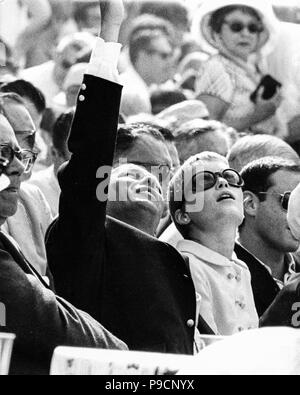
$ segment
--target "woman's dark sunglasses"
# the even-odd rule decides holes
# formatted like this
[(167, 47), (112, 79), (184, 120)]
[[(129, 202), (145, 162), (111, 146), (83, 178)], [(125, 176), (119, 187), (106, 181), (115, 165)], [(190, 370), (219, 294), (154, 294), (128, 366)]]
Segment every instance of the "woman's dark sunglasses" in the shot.
[(29, 173), (31, 170), (37, 158), (37, 153), (34, 152), (30, 150), (17, 150), (13, 149), (10, 145), (3, 144), (5, 145), (0, 145), (0, 164), (5, 168), (9, 166), (13, 161), (15, 157), (20, 161), (21, 161), (25, 168), (23, 173)]
[(216, 184), (219, 178), (225, 179), (229, 185), (234, 187), (241, 188), (244, 186), (244, 182), (240, 174), (236, 171), (232, 169), (226, 169), (222, 172), (215, 172), (206, 171), (200, 172), (193, 177), (192, 182), (192, 189), (194, 193), (204, 191), (213, 188)]
[(282, 194), (275, 192), (259, 192), (260, 195), (272, 195), (279, 196), (280, 198), (280, 203), (283, 209), (286, 211), (288, 210), (289, 200), (290, 200), (291, 192), (289, 191)]
[(246, 28), (247, 28), (248, 32), (252, 34), (255, 34), (262, 33), (264, 30), (263, 26), (259, 24), (253, 23), (245, 24), (241, 22), (237, 21), (229, 22), (225, 21), (224, 23), (228, 25), (231, 31), (235, 33), (238, 33), (242, 31)]

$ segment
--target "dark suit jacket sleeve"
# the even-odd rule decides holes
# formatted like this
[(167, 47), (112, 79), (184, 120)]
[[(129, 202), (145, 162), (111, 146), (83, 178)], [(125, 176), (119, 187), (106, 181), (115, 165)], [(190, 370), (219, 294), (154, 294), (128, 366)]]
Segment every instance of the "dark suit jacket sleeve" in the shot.
[[(85, 75), (83, 82), (87, 88), (78, 94), (84, 97), (84, 101), (78, 101), (69, 141), (69, 148), (72, 153), (72, 158), (62, 169), (59, 176), (59, 180), (62, 191), (60, 200), (59, 219), (48, 234), (47, 243), (47, 252), (49, 265), (54, 277), (56, 289), (73, 303), (84, 308), (88, 306), (90, 312), (95, 313), (91, 307), (99, 299), (98, 290), (102, 287), (94, 282), (101, 281), (101, 258), (105, 241), (104, 235), (106, 212), (106, 201), (100, 202), (97, 193), (103, 180), (108, 187), (110, 170), (113, 160), (117, 130), (122, 87), (116, 83), (110, 82), (94, 76)], [(104, 177), (97, 178), (97, 171), (104, 168)]]
[(15, 333), (17, 337), (15, 350), (36, 359), (49, 363), (55, 347), (60, 345), (87, 347), (117, 349), (123, 349), (127, 347), (87, 314), (75, 309), (72, 305), (55, 295), (51, 290), (46, 288), (32, 275), (26, 275), (7, 252), (0, 250), (0, 302), (6, 307), (6, 325), (0, 331)]

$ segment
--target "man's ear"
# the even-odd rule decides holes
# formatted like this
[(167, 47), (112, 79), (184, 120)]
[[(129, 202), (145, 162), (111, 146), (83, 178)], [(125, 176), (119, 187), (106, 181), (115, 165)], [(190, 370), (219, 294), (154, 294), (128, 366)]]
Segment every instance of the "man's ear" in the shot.
[(258, 198), (253, 192), (249, 191), (245, 191), (244, 194), (244, 209), (245, 215), (247, 214), (248, 216), (255, 217), (257, 213), (257, 212), (260, 202)]
[(175, 213), (175, 218), (176, 222), (180, 225), (189, 225), (191, 221), (191, 219), (188, 214), (189, 213), (184, 212), (180, 209), (178, 209)]

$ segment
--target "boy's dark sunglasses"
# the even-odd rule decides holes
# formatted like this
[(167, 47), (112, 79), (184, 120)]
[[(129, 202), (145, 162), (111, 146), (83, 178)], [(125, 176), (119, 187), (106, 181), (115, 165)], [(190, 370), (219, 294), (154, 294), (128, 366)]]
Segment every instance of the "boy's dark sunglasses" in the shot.
[(192, 188), (193, 192), (198, 192), (205, 191), (214, 187), (216, 184), (219, 178), (225, 179), (230, 186), (241, 188), (244, 186), (244, 182), (240, 174), (236, 171), (232, 169), (226, 169), (222, 172), (215, 172), (206, 171), (200, 172), (193, 177), (192, 182)]
[(280, 203), (283, 209), (286, 211), (288, 210), (289, 200), (290, 200), (291, 192), (289, 191), (282, 194), (275, 192), (259, 192), (260, 195), (272, 195), (279, 196), (280, 198)]
[(0, 145), (0, 164), (5, 168), (10, 165), (13, 161), (15, 157), (20, 161), (21, 161), (25, 168), (23, 173), (27, 173), (30, 172), (37, 158), (37, 153), (34, 152), (30, 150), (18, 150), (14, 149), (9, 145), (3, 144), (5, 145)]
[(237, 21), (230, 22), (226, 21), (224, 23), (228, 25), (231, 31), (235, 33), (238, 33), (242, 31), (246, 28), (247, 28), (248, 32), (252, 34), (262, 33), (264, 30), (263, 26), (259, 24), (253, 23), (245, 24), (241, 22)]

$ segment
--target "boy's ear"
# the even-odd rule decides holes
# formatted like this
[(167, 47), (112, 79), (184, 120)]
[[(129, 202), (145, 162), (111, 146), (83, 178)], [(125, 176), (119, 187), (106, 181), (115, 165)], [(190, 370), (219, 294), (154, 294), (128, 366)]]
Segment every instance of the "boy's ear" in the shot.
[(244, 194), (244, 209), (245, 215), (252, 216), (250, 217), (255, 217), (257, 213), (257, 211), (259, 207), (260, 202), (259, 199), (253, 192), (249, 191), (245, 191)]
[(180, 225), (189, 225), (191, 221), (190, 217), (189, 217), (188, 213), (184, 212), (180, 209), (178, 209), (175, 213), (175, 218), (176, 222)]

